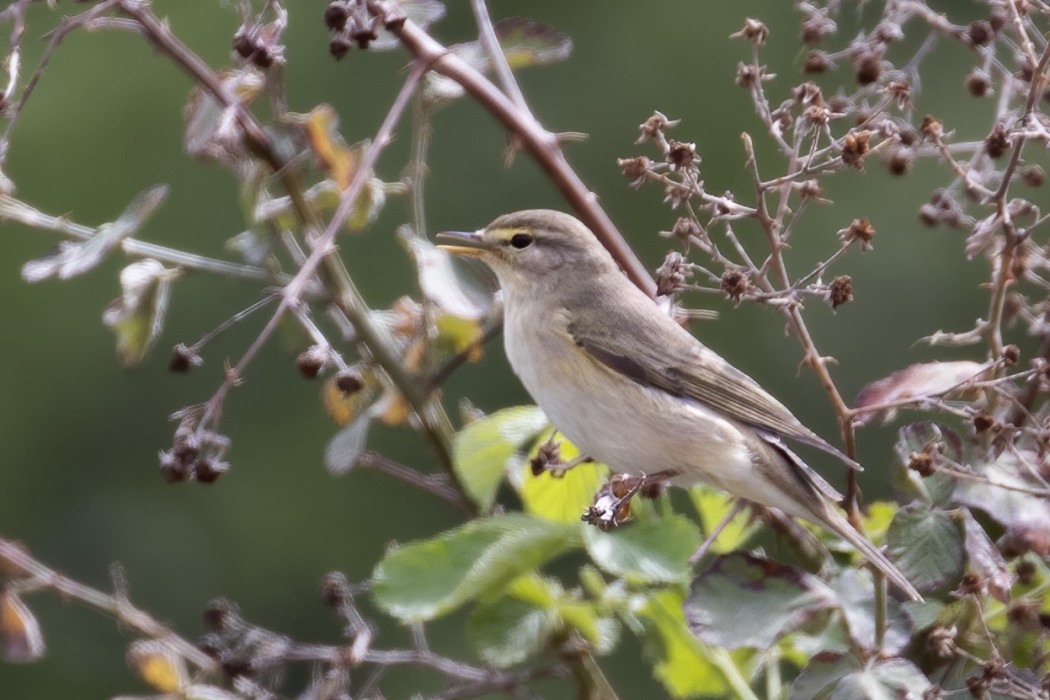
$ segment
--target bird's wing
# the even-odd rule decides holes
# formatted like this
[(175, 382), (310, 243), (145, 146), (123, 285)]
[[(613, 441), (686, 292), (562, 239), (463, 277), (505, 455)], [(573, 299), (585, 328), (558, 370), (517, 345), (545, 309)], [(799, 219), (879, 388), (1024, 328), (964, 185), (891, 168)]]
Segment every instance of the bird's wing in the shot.
[(608, 313), (587, 315), (595, 319), (589, 321), (579, 314), (569, 314), (567, 331), (575, 343), (597, 361), (614, 371), (638, 383), (678, 397), (694, 400), (718, 411), (735, 420), (767, 432), (809, 444), (837, 456), (851, 467), (860, 469), (860, 465), (804, 426), (788, 409), (759, 386), (754, 380), (732, 366), (667, 317), (658, 319), (657, 313), (622, 318), (614, 309), (605, 309)]

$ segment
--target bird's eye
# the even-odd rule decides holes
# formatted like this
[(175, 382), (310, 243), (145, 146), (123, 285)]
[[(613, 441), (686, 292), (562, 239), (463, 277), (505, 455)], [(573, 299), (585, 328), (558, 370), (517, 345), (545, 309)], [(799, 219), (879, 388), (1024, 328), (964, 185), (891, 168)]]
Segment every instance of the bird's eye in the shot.
[(527, 233), (516, 233), (511, 237), (509, 242), (511, 246), (517, 249), (522, 249), (527, 247), (532, 244), (534, 239), (533, 236)]

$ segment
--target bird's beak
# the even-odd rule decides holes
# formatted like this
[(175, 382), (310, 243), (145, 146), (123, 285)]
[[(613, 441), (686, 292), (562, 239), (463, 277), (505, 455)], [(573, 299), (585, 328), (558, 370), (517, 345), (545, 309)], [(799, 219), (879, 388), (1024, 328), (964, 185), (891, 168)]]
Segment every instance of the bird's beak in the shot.
[(438, 233), (436, 237), (441, 240), (449, 240), (469, 244), (467, 245), (457, 245), (439, 244), (437, 247), (442, 250), (459, 255), (475, 256), (476, 257), (484, 255), (487, 251), (487, 247), (482, 237), (482, 231), (467, 232), (450, 231)]

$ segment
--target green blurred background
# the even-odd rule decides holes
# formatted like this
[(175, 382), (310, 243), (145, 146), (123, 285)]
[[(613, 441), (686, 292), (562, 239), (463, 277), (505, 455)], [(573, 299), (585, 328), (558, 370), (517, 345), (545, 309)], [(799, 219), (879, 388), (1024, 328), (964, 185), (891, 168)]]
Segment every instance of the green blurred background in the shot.
[[(335, 480), (321, 466), (325, 443), (336, 430), (319, 405), (319, 385), (299, 378), (291, 354), (271, 345), (227, 403), (223, 427), (232, 440), (233, 471), (213, 486), (167, 484), (157, 474), (157, 451), (171, 444), (170, 412), (209, 397), (221, 380), (223, 360), (239, 357), (266, 317), (253, 319), (209, 348), (205, 366), (187, 375), (167, 374), (168, 347), (193, 341), (257, 295), (252, 285), (190, 274), (177, 281), (168, 324), (159, 346), (139, 371), (127, 374), (116, 363), (112, 333), (100, 323), (103, 306), (119, 294), (117, 258), (77, 280), (26, 285), (19, 266), (55, 246), (55, 236), (9, 225), (0, 230), (0, 452), (0, 534), (23, 541), (42, 560), (83, 581), (106, 588), (110, 562), (125, 566), (135, 602), (195, 639), (206, 600), (222, 595), (238, 601), (248, 619), (305, 641), (338, 641), (341, 627), (321, 605), (317, 586), (323, 573), (337, 568), (353, 580), (366, 579), (387, 543), (425, 537), (462, 521), (459, 513), (383, 476), (359, 471)], [(551, 131), (586, 131), (589, 141), (567, 145), (569, 158), (652, 269), (670, 247), (656, 232), (670, 229), (676, 217), (657, 188), (629, 189), (615, 158), (654, 151), (632, 145), (640, 123), (656, 109), (684, 121), (672, 136), (697, 143), (708, 190), (731, 190), (751, 202), (739, 132), (753, 132), (767, 176), (782, 172), (744, 91), (733, 84), (737, 61), (748, 60), (751, 45), (726, 38), (750, 15), (763, 19), (773, 31), (762, 59), (778, 77), (766, 87), (776, 104), (802, 79), (798, 16), (784, 0), (724, 2), (687, 0), (634, 3), (493, 0), (494, 18), (523, 14), (570, 33), (576, 45), (568, 63), (521, 72), (519, 80), (536, 114)], [(170, 197), (140, 237), (191, 251), (222, 256), (224, 241), (244, 228), (232, 175), (215, 165), (197, 163), (182, 152), (182, 109), (191, 81), (133, 33), (76, 32), (59, 50), (15, 130), (7, 170), (19, 197), (45, 211), (93, 225), (115, 218), (134, 195), (154, 183), (170, 183)], [(915, 210), (949, 174), (928, 162), (903, 178), (892, 178), (872, 159), (865, 173), (846, 172), (825, 183), (834, 206), (811, 207), (793, 241), (788, 264), (797, 275), (835, 250), (835, 232), (857, 217), (869, 217), (878, 230), (873, 253), (852, 252), (831, 272), (853, 275), (856, 300), (835, 313), (815, 302), (807, 313), (819, 348), (841, 361), (833, 373), (848, 398), (868, 381), (935, 354), (913, 342), (938, 329), (964, 329), (985, 311), (986, 299), (977, 286), (987, 266), (964, 261), (960, 233), (923, 228)], [(431, 230), (475, 228), (514, 208), (565, 206), (556, 191), (525, 155), (504, 169), (505, 133), (480, 107), (464, 99), (436, 115), (426, 205)], [(50, 653), (41, 663), (0, 667), (0, 698), (96, 698), (149, 691), (124, 665), (123, 652), (132, 635), (97, 613), (43, 594), (29, 600), (43, 627)], [(290, 109), (304, 113), (323, 101), (336, 107), (349, 142), (372, 136), (402, 81), (405, 53), (353, 52), (340, 63), (328, 56), (322, 2), (290, 1), (285, 75)], [(832, 412), (811, 372), (795, 373), (802, 354), (776, 311), (716, 303), (722, 318), (693, 328), (705, 341), (761, 382), (823, 436), (836, 437)], [(392, 236), (408, 217), (407, 200), (394, 200), (371, 230), (341, 244), (349, 267), (375, 308), (411, 290), (409, 263)], [(961, 86), (972, 59), (960, 47), (944, 45), (930, 58), (916, 112), (947, 115), (947, 127), (979, 139), (990, 122), (991, 103), (971, 99)], [(230, 66), (230, 40), (240, 21), (229, 2), (175, 0), (154, 4), (178, 35), (214, 67)], [(528, 401), (495, 343), (482, 364), (462, 368), (446, 388), (450, 400), (466, 395), (485, 412)], [(892, 428), (865, 428), (859, 440), (867, 496), (886, 495), (885, 476), (892, 464)], [(628, 640), (605, 670), (626, 699), (658, 693), (637, 643)], [(376, 429), (370, 445), (410, 464), (426, 464), (430, 456), (419, 440), (391, 429)], [(468, 3), (459, 0), (433, 31), (446, 44), (476, 36)], [(34, 67), (57, 14), (35, 5), (30, 12), (26, 65)], [(382, 178), (396, 181), (408, 157), (408, 123), (377, 169)], [(436, 625), (434, 646), (454, 656), (470, 658), (456, 619)], [(436, 686), (433, 674), (392, 673), (389, 698)], [(377, 644), (404, 644), (404, 633), (388, 624)], [(760, 232), (744, 224), (737, 233), (760, 248)], [(978, 351), (938, 352), (937, 357), (964, 357)], [(85, 6), (61, 2), (59, 9), (72, 14)], [(566, 686), (553, 686), (551, 697), (568, 696)], [(848, 65), (836, 75), (853, 87)], [(841, 36), (853, 36), (849, 12)]]

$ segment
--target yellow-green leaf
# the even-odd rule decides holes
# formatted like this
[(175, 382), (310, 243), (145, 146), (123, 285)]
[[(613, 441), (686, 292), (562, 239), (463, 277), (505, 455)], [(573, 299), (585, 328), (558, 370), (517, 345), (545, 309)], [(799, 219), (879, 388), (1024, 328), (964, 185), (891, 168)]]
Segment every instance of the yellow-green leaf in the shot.
[[(533, 474), (529, 461), (538, 454), (539, 448), (548, 438), (545, 434), (535, 444), (519, 468), (520, 483), (516, 480), (525, 511), (544, 519), (562, 523), (577, 523), (588, 506), (592, 505), (595, 495), (608, 478), (609, 470), (605, 465), (596, 462), (580, 464), (563, 473), (545, 471), (538, 475)], [(580, 454), (577, 447), (564, 438), (558, 438), (562, 459), (568, 462)]]
[[(689, 488), (689, 494), (701, 520), (701, 525), (705, 536), (713, 531), (734, 506), (736, 499), (723, 492), (702, 485)], [(739, 511), (710, 546), (710, 553), (717, 554), (733, 551), (743, 546), (759, 527), (754, 523), (746, 510)]]
[(471, 423), (453, 437), (453, 467), (471, 498), (484, 510), (489, 510), (494, 500), (496, 491), (512, 457), (529, 440), (545, 429), (548, 420), (537, 406), (520, 406), (505, 409)]

